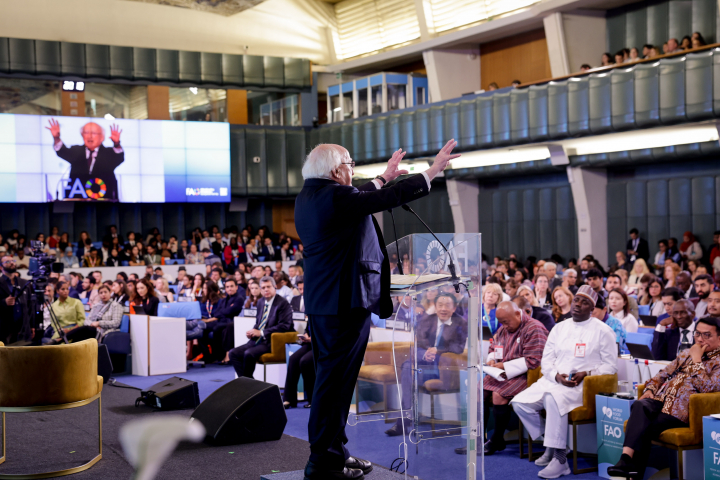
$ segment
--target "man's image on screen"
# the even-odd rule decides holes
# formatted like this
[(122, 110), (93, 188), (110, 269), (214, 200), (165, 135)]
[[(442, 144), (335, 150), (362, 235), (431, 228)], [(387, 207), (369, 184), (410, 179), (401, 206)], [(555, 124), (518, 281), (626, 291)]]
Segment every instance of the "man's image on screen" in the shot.
[[(71, 164), (70, 178), (65, 194), (65, 199), (84, 199), (110, 201), (118, 201), (119, 197), (116, 177), (114, 170), (124, 162), (124, 152), (120, 144), (120, 136), (122, 132), (114, 123), (110, 128), (110, 137), (113, 142), (113, 148), (105, 147), (102, 143), (105, 139), (105, 132), (99, 124), (92, 122), (86, 123), (81, 129), (84, 145), (77, 145), (67, 148), (60, 138), (60, 126), (57, 120), (50, 119), (48, 128), (54, 139), (54, 149), (59, 157)], [(95, 193), (95, 195), (86, 194), (82, 197), (73, 186), (78, 179), (83, 191)]]

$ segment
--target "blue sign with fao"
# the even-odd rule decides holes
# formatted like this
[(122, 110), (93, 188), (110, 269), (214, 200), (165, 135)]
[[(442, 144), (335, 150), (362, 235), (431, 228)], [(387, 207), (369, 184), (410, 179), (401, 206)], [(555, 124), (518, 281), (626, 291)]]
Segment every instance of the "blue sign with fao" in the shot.
[(703, 447), (705, 478), (706, 480), (715, 479), (720, 479), (720, 419), (710, 416), (705, 416), (703, 419)]
[(624, 427), (624, 423), (629, 419), (631, 406), (634, 400), (622, 399), (621, 398), (596, 395), (596, 415), (598, 455), (598, 475), (605, 478), (611, 478), (607, 473), (607, 468), (615, 464), (619, 461), (622, 451), (625, 436)]

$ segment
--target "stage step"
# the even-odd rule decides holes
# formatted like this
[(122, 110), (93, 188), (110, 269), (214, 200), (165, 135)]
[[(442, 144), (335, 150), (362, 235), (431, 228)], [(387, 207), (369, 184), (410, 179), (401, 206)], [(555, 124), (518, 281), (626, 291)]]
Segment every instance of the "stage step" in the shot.
[[(404, 479), (405, 476), (378, 466), (374, 465), (373, 471), (367, 476), (365, 478), (369, 480), (397, 480)], [(268, 474), (261, 476), (261, 480), (304, 480), (304, 472), (301, 470), (289, 472)]]

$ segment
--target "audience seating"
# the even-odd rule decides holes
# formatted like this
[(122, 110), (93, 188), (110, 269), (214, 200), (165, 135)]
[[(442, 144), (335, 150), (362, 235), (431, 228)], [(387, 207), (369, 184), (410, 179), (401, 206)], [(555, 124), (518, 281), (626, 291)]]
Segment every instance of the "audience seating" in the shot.
[(412, 342), (395, 342), (394, 348), (395, 358), (397, 369), (393, 366), (393, 342), (370, 342), (367, 346), (363, 365), (361, 366), (356, 387), (355, 395), (356, 407), (356, 414), (364, 413), (359, 411), (359, 391), (358, 386), (360, 381), (362, 381), (381, 386), (383, 390), (384, 411), (389, 411), (387, 404), (388, 399), (389, 387), (395, 387), (397, 383), (403, 363), (410, 358), (412, 346)]
[[(705, 393), (703, 394), (694, 394), (690, 396), (689, 416), (689, 428), (679, 428), (667, 430), (661, 434), (658, 440), (653, 441), (653, 444), (678, 451), (678, 480), (684, 480), (683, 451), (695, 450), (703, 448), (703, 427), (702, 420), (704, 416), (720, 413), (720, 393)], [(638, 399), (642, 396), (644, 392), (645, 384), (640, 384), (638, 387)], [(627, 420), (625, 423), (625, 430), (627, 427)]]
[[(651, 348), (653, 337), (652, 333), (649, 335), (645, 333), (636, 333), (626, 332), (626, 343), (639, 344), (644, 344)], [(637, 331), (640, 332), (640, 329)]]
[(446, 353), (442, 354), (438, 362), (439, 378), (427, 380), (418, 389), (419, 393), (423, 393), (430, 396), (430, 404), (431, 410), (429, 419), (424, 418), (420, 420), (420, 423), (429, 423), (431, 426), (431, 435), (435, 436), (436, 424), (461, 426), (463, 421), (457, 420), (453, 420), (437, 419), (435, 413), (435, 397), (444, 394), (456, 394), (460, 392), (460, 371), (467, 369), (467, 349), (462, 354)]
[(82, 466), (50, 472), (34, 474), (0, 474), (0, 479), (31, 478), (47, 478), (68, 475), (87, 470), (102, 458), (102, 418), (101, 395), (103, 384), (103, 378), (97, 374), (98, 356), (98, 344), (94, 338), (73, 344), (35, 347), (4, 347), (0, 341), (0, 412), (2, 412), (3, 450), (0, 464), (6, 461), (6, 430), (5, 413), (40, 412), (76, 408), (98, 401), (99, 447), (98, 455)]
[(263, 381), (267, 381), (267, 365), (286, 364), (286, 354), (285, 345), (289, 343), (293, 343), (297, 342), (297, 332), (277, 332), (272, 334), (270, 339), (271, 347), (271, 352), (263, 354), (259, 359), (258, 363), (263, 365)]

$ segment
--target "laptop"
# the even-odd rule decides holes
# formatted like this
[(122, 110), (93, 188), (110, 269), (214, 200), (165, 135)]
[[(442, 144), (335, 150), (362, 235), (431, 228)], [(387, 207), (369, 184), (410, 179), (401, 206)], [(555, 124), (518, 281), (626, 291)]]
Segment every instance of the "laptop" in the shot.
[(658, 317), (657, 316), (649, 315), (640, 315), (640, 319), (643, 325), (644, 326), (651, 327), (655, 327), (657, 324)]
[(647, 345), (641, 344), (627, 343), (627, 346), (632, 356), (633, 357), (639, 359), (655, 360), (651, 350)]
[(148, 315), (144, 309), (145, 308), (141, 305), (133, 305), (133, 309), (136, 315)]
[(493, 337), (493, 336), (489, 327), (487, 326), (483, 326), (482, 329), (482, 338), (486, 340), (488, 340)]

